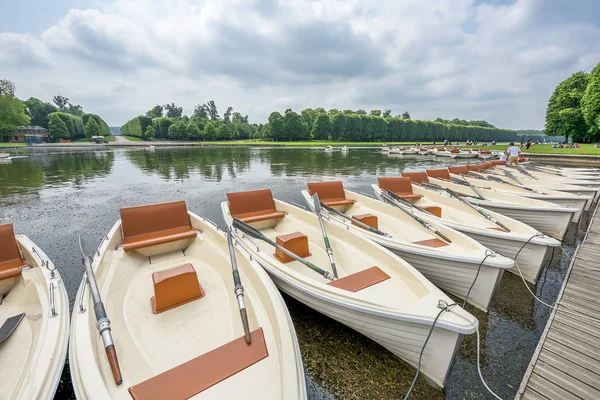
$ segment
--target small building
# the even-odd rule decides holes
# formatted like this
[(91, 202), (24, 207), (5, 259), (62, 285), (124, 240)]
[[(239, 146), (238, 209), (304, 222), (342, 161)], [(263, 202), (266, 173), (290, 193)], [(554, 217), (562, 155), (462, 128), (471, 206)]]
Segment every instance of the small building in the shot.
[(27, 143), (28, 145), (48, 142), (48, 130), (42, 127), (38, 126), (24, 126), (20, 128), (18, 132), (13, 135), (13, 141), (19, 143)]

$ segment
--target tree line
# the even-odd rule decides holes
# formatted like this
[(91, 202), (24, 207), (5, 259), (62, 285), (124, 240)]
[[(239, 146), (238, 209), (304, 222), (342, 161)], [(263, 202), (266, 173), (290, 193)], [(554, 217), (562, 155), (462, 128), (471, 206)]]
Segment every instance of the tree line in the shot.
[(15, 96), (16, 86), (13, 82), (2, 79), (0, 83), (0, 141), (6, 140), (19, 130), (20, 126), (31, 125), (39, 126), (49, 130), (49, 137), (54, 140), (63, 139), (75, 139), (94, 136), (107, 136), (111, 134), (109, 127), (101, 117), (95, 114), (85, 113), (81, 106), (71, 103), (69, 98), (59, 95), (53, 98), (53, 104), (32, 97), (23, 101)]
[(497, 128), (483, 120), (469, 121), (457, 119), (447, 120), (439, 118), (435, 121), (419, 120), (412, 120), (408, 111), (393, 117), (391, 110), (371, 110), (369, 114), (364, 110), (326, 110), (322, 108), (307, 108), (298, 113), (288, 108), (283, 114), (276, 111), (270, 114), (267, 124), (249, 124), (247, 115), (242, 115), (229, 106), (221, 118), (216, 103), (212, 101), (196, 106), (191, 116), (183, 115), (183, 108), (174, 104), (156, 105), (143, 115), (135, 117), (121, 127), (121, 134), (150, 139), (158, 138), (172, 140), (211, 141), (217, 140), (254, 139), (277, 141), (297, 141), (320, 140), (327, 141), (380, 142), (419, 141), (428, 142), (448, 140), (455, 141), (477, 140), (483, 142), (520, 140), (519, 131)]
[(600, 62), (589, 74), (583, 71), (577, 72), (558, 84), (548, 101), (545, 119), (547, 135), (571, 137), (576, 141), (588, 142), (598, 140), (600, 133)]

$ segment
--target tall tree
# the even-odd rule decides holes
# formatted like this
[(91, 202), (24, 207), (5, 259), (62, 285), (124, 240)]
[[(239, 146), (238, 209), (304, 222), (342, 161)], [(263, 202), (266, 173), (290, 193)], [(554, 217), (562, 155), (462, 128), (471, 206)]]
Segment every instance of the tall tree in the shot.
[(194, 109), (194, 111), (192, 115), (193, 118), (202, 119), (208, 119), (209, 116), (207, 106), (203, 104), (201, 105), (197, 105)]
[(67, 109), (69, 104), (69, 100), (68, 98), (61, 95), (58, 95), (53, 97), (53, 101), (61, 112), (65, 112)]
[(326, 114), (320, 114), (316, 117), (311, 134), (314, 139), (321, 140), (328, 140), (332, 130), (331, 127), (330, 117)]
[(208, 113), (209, 116), (212, 121), (221, 119), (218, 113), (217, 107), (214, 101), (215, 100), (210, 100), (206, 105)]
[(284, 127), (284, 137), (290, 141), (297, 140), (304, 140), (308, 139), (308, 126), (301, 115), (293, 111), (287, 111), (283, 117)]
[(343, 138), (344, 140), (353, 141), (359, 141), (362, 135), (362, 122), (361, 115), (357, 114), (351, 114), (347, 116), (347, 121), (345, 131)]
[(211, 141), (216, 139), (216, 131), (217, 131), (215, 123), (211, 121), (206, 125), (204, 129), (203, 136), (204, 140)]
[(100, 132), (100, 129), (97, 123), (94, 118), (88, 118), (88, 120), (84, 128), (85, 136), (89, 138), (93, 136), (99, 136)]
[(148, 126), (144, 134), (144, 138), (148, 139), (152, 139), (156, 136), (156, 132), (152, 125), (148, 125)]
[(380, 117), (381, 115), (381, 110), (371, 110), (370, 114), (371, 116), (375, 116)]
[(402, 119), (406, 119), (410, 120), (411, 118), (411, 117), (408, 111), (405, 111), (402, 115)]
[(70, 103), (68, 104), (68, 108), (64, 111), (72, 115), (74, 115), (78, 117), (82, 117), (85, 114), (82, 107), (79, 105), (74, 105)]
[(301, 111), (301, 114), (304, 120), (308, 127), (308, 131), (311, 132), (313, 127), (314, 121), (317, 115), (316, 111), (310, 108), (308, 108)]
[(581, 101), (589, 81), (589, 75), (581, 71), (575, 73), (557, 85), (549, 100), (546, 113), (546, 134), (552, 136), (564, 136), (568, 139), (569, 136), (584, 136), (588, 128), (581, 109)]
[(162, 105), (156, 104), (155, 106), (146, 112), (146, 116), (153, 118), (159, 118), (163, 116), (164, 107)]
[(181, 117), (183, 113), (183, 109), (182, 107), (178, 107), (173, 103), (169, 104), (164, 105), (164, 109), (166, 110), (166, 114), (165, 116), (172, 118)]
[(360, 109), (356, 111), (356, 114), (361, 115), (367, 115), (367, 112), (364, 110)]
[(383, 118), (390, 118), (392, 113), (392, 110), (388, 109), (385, 109), (382, 115)]
[(272, 112), (269, 117), (269, 130), (271, 138), (275, 140), (275, 141), (280, 140), (284, 138), (284, 125), (283, 116), (278, 112)]
[(199, 140), (201, 135), (200, 132), (198, 125), (192, 120), (190, 120), (187, 125), (187, 139), (190, 140)]
[(0, 95), (0, 141), (6, 136), (9, 136), (21, 126), (30, 124), (30, 117), (25, 114), (25, 105), (18, 99), (11, 95)]
[(0, 96), (7, 95), (14, 96), (16, 90), (16, 86), (15, 83), (9, 80), (5, 79), (0, 79)]
[(233, 109), (231, 106), (229, 106), (223, 116), (223, 119), (225, 123), (231, 123), (231, 117)]
[(232, 134), (231, 130), (227, 124), (221, 124), (221, 125), (217, 130), (217, 140), (230, 140), (232, 136)]
[(55, 113), (49, 116), (49, 133), (50, 137), (54, 139), (58, 139), (69, 138), (70, 136), (66, 123), (60, 118), (59, 114)]
[(342, 113), (337, 113), (331, 116), (331, 123), (332, 127), (331, 136), (332, 140), (340, 140), (343, 136), (345, 129), (347, 121), (347, 116)]
[(598, 63), (589, 76), (589, 81), (581, 101), (581, 106), (584, 119), (589, 127), (589, 135), (594, 136), (600, 134), (600, 63)]
[(54, 105), (44, 102), (36, 98), (30, 97), (28, 100), (24, 101), (26, 108), (26, 112), (31, 118), (31, 124), (36, 126), (40, 126), (48, 129), (48, 114), (59, 111)]

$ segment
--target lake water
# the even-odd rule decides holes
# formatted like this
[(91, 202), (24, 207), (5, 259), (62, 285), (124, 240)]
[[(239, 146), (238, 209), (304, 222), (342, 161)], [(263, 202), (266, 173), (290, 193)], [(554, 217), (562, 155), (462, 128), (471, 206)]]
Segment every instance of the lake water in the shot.
[[(275, 198), (304, 205), (300, 192), (309, 181), (340, 179), (349, 190), (370, 194), (377, 176), (397, 176), (404, 169), (421, 169), (447, 165), (454, 160), (429, 157), (387, 156), (374, 149), (352, 149), (347, 153), (309, 148), (196, 147), (192, 148), (158, 148), (152, 152), (141, 149), (96, 150), (9, 150), (18, 155), (28, 156), (0, 166), (0, 223), (14, 223), (16, 233), (26, 234), (43, 249), (58, 267), (66, 286), (72, 306), (83, 271), (77, 241), (81, 234), (90, 248), (96, 247), (118, 218), (121, 207), (185, 199), (190, 210), (214, 221), (223, 228), (220, 206), (227, 192), (271, 187)], [(319, 399), (345, 398), (360, 399), (401, 398), (409, 387), (415, 370), (372, 341), (286, 296), (286, 301), (297, 331), (307, 376), (310, 398)], [(549, 310), (532, 299), (519, 277), (506, 273), (503, 277), (495, 302), (487, 315), (469, 308), (479, 319), (482, 337), (482, 373), (493, 390), (506, 400), (514, 396), (549, 315)], [(477, 375), (475, 338), (472, 334), (464, 340), (444, 391), (433, 389), (420, 380), (411, 398), (418, 399), (444, 398), (455, 399), (490, 398)], [(571, 244), (565, 246), (566, 255), (559, 249), (534, 291), (545, 301), (552, 303), (556, 297), (576, 242), (582, 238), (587, 216), (583, 216), (579, 229), (574, 225), (569, 235)], [(73, 398), (67, 365), (56, 398)]]

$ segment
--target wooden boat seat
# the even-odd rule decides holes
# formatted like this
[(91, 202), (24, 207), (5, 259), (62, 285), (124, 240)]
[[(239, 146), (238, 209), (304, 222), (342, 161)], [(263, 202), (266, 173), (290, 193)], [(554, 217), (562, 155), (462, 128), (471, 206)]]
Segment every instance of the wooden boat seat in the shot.
[[(354, 215), (351, 217), (373, 228), (378, 229), (378, 217), (375, 215), (369, 213), (365, 213), (367, 214)], [(351, 223), (356, 226), (360, 226), (354, 222)]]
[(469, 168), (466, 166), (468, 165), (461, 165), (457, 166), (449, 166), (448, 168), (451, 173), (463, 175), (468, 175), (469, 171)]
[(251, 332), (251, 344), (247, 344), (243, 336), (182, 364), (127, 389), (134, 400), (182, 400), (190, 398), (240, 372), (265, 358), (269, 356), (262, 328)]
[(506, 165), (506, 161), (496, 160), (492, 160), (491, 163), (495, 166), (502, 165)]
[[(300, 257), (310, 257), (308, 237), (300, 232), (294, 232), (289, 234), (277, 236), (276, 239), (276, 243)], [(277, 248), (274, 255), (280, 262), (285, 263), (294, 261), (296, 260)]]
[(183, 265), (165, 270), (154, 272), (152, 275), (154, 290), (154, 296), (150, 299), (153, 313), (157, 314), (172, 309), (187, 303), (204, 297), (204, 293), (199, 283), (197, 274), (192, 264), (188, 263)]
[(413, 172), (402, 172), (402, 177), (406, 177), (410, 179), (413, 182), (419, 184), (422, 182), (428, 182), (428, 176), (426, 172), (424, 171), (417, 171)]
[(286, 212), (277, 211), (275, 207), (275, 203), (270, 189), (261, 189), (259, 190), (231, 193), (227, 193), (230, 212), (233, 218), (236, 218), (246, 223), (253, 223), (267, 221), (266, 225), (273, 226), (277, 224), (280, 220), (286, 216)]
[(447, 168), (443, 168), (441, 169), (436, 169), (426, 170), (428, 176), (434, 178), (442, 179), (446, 180), (450, 180), (450, 173), (448, 169)]
[(386, 280), (390, 278), (390, 276), (376, 266), (372, 267), (344, 277), (328, 283), (328, 285), (352, 292), (356, 292)]
[(483, 168), (482, 167), (480, 164), (470, 164), (466, 167), (471, 171), (478, 171)]
[(0, 281), (3, 280), (13, 278), (20, 275), (23, 268), (28, 267), (22, 257), (17, 243), (12, 224), (6, 224), (4, 225), (0, 225), (0, 243), (2, 244), (0, 247)]
[(462, 151), (459, 149), (451, 149), (450, 152), (454, 154), (460, 153)]
[(448, 243), (436, 238), (432, 239), (424, 240), (411, 243), (415, 244), (434, 248), (448, 246)]
[(127, 252), (178, 241), (186, 241), (183, 248), (187, 247), (187, 240), (196, 236), (198, 232), (192, 228), (189, 217), (185, 201), (149, 205), (125, 208), (121, 208), (120, 212), (121, 218), (123, 237), (123, 241), (120, 246)]
[(385, 190), (390, 191), (403, 198), (409, 200), (418, 200), (423, 196), (413, 193), (410, 177), (379, 177), (378, 180), (378, 184), (381, 189)]
[(481, 164), (484, 166), (484, 169), (488, 169), (494, 167), (494, 164), (493, 163), (489, 161), (486, 161)]
[(342, 182), (340, 181), (335, 181), (331, 182), (308, 182), (308, 191), (311, 196), (317, 193), (321, 202), (329, 206), (350, 206), (354, 204), (354, 200), (350, 200), (346, 198)]
[(422, 208), (434, 215), (440, 218), (442, 217), (442, 208), (438, 206), (423, 206)]
[(480, 154), (492, 154), (491, 150), (482, 150), (481, 149)]

